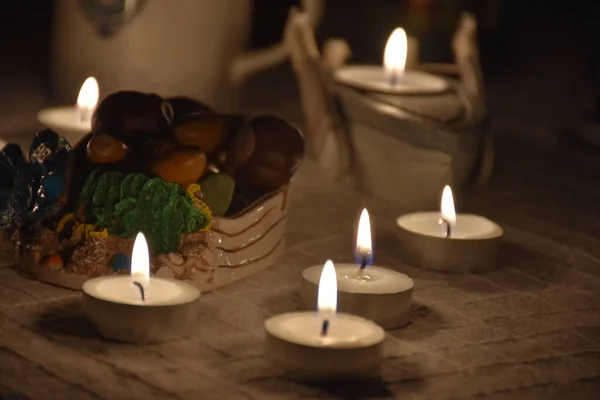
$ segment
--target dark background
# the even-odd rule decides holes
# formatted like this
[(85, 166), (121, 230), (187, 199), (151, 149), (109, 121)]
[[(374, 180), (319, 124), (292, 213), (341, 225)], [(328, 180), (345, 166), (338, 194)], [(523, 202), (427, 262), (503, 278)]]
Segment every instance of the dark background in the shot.
[[(548, 130), (573, 130), (584, 116), (593, 112), (600, 73), (596, 74), (600, 50), (600, 0), (329, 0), (323, 21), (317, 33), (320, 42), (329, 37), (344, 37), (352, 47), (353, 55), (351, 62), (367, 62), (380, 63), (388, 35), (398, 25), (404, 26), (408, 33), (420, 39), (421, 61), (451, 61), (450, 40), (461, 10), (471, 10), (478, 16), (480, 48), (490, 107), (493, 115), (493, 129), (521, 137), (529, 137), (541, 130), (542, 142)], [(52, 0), (2, 0), (0, 6), (0, 131), (12, 130), (4, 127), (15, 114), (23, 114), (23, 120), (35, 119), (30, 110), (38, 109), (53, 101), (49, 78), (53, 4)], [(289, 7), (299, 4), (299, 0), (256, 0), (250, 47), (258, 48), (280, 40)], [(299, 108), (295, 94), (296, 86), (288, 64), (282, 67), (284, 81), (289, 83), (289, 91), (250, 90), (255, 104), (257, 93), (264, 98), (265, 108), (289, 100), (289, 109)], [(248, 86), (264, 78), (265, 73), (252, 78)], [(236, 0), (224, 0), (234, 4)]]
[[(582, 59), (588, 59), (581, 67), (589, 67), (592, 59), (593, 39), (598, 36), (598, 13), (594, 14), (594, 5), (600, 1), (562, 0), (424, 0), (412, 2), (423, 5), (410, 7), (408, 1), (388, 0), (329, 0), (327, 6), (326, 16), (318, 33), (320, 39), (334, 36), (346, 38), (352, 47), (355, 62), (380, 62), (387, 37), (394, 27), (402, 24), (408, 33), (421, 39), (421, 57), (423, 61), (447, 61), (452, 57), (448, 43), (456, 23), (456, 19), (462, 9), (469, 9), (478, 15), (481, 50), (486, 74), (501, 74), (520, 66), (524, 58), (533, 57), (542, 49), (552, 53), (554, 47), (552, 41), (559, 37), (561, 41), (569, 43)], [(0, 46), (2, 79), (14, 80), (23, 77), (38, 79), (41, 84), (48, 86), (48, 78), (53, 8), (53, 0), (3, 0), (0, 4)], [(288, 8), (300, 2), (290, 0), (257, 0), (255, 6), (254, 31), (252, 37), (252, 47), (260, 47), (274, 42), (280, 39)], [(548, 32), (552, 35), (544, 39), (543, 32)], [(555, 53), (557, 60), (562, 56)]]

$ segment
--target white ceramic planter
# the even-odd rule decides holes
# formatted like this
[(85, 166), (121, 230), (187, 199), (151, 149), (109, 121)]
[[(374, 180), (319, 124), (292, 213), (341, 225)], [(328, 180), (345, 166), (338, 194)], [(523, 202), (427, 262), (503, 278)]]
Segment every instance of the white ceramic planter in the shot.
[[(414, 211), (437, 206), (439, 202), (439, 194), (447, 184), (458, 190), (468, 179), (480, 155), (486, 116), (484, 106), (475, 99), (446, 94), (426, 97), (420, 101), (410, 97), (414, 110), (402, 109), (403, 101), (390, 96), (365, 95), (354, 90), (339, 87), (338, 92), (346, 113), (350, 140), (352, 144), (353, 166), (352, 176), (359, 188), (366, 192), (391, 202), (408, 211)], [(443, 115), (445, 119), (435, 120), (418, 116), (426, 112), (436, 115)], [(469, 112), (463, 112), (463, 108), (469, 108)]]
[[(286, 228), (288, 203), (287, 187), (268, 198), (255, 204), (234, 218), (216, 218), (211, 229), (207, 242), (210, 252), (207, 257), (213, 263), (215, 271), (214, 282), (209, 282), (211, 272), (198, 273), (192, 282), (203, 291), (212, 290), (243, 279), (263, 270), (272, 265), (282, 252), (284, 247), (284, 236)], [(163, 268), (157, 272), (157, 276), (173, 278), (173, 273)]]
[[(193, 279), (188, 281), (203, 292), (212, 290), (246, 278), (263, 270), (274, 263), (283, 251), (289, 201), (287, 186), (248, 207), (238, 215), (231, 218), (215, 218), (206, 239), (207, 249), (203, 256), (210, 264), (211, 270), (196, 273)], [(55, 271), (35, 263), (32, 254), (26, 254), (18, 265), (21, 270), (41, 281), (76, 290), (80, 290), (84, 282), (91, 277), (69, 273), (63, 269)], [(156, 276), (175, 279), (175, 273), (168, 268), (163, 267), (156, 272)]]

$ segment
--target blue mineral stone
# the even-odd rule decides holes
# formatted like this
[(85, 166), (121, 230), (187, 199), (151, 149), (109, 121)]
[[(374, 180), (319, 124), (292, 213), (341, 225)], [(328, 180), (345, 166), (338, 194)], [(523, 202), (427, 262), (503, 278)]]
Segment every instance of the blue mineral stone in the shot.
[(131, 265), (131, 261), (130, 257), (122, 253), (116, 253), (111, 259), (110, 265), (112, 269), (116, 272), (121, 271), (125, 271), (129, 270)]
[(46, 176), (41, 181), (41, 188), (43, 191), (45, 204), (57, 202), (66, 190), (67, 186), (66, 178), (66, 174), (63, 170), (54, 174)]
[(68, 162), (71, 151), (71, 147), (66, 140), (50, 129), (46, 129), (37, 133), (34, 138), (30, 147), (29, 154), (31, 165), (35, 172), (41, 177), (65, 168)]
[(30, 147), (29, 153), (30, 159), (31, 180), (29, 185), (31, 190), (32, 198), (29, 219), (37, 220), (55, 215), (61, 210), (62, 206), (60, 199), (67, 189), (66, 176), (66, 172), (71, 151), (69, 143), (55, 132), (49, 129), (37, 133)]
[(60, 199), (67, 189), (66, 174), (70, 156), (71, 148), (67, 141), (51, 130), (47, 129), (36, 134), (29, 149), (30, 163), (26, 161), (24, 154), (18, 145), (10, 144), (0, 151), (0, 227), (13, 226), (19, 226), (30, 220), (43, 218), (55, 215), (61, 210), (62, 206)]

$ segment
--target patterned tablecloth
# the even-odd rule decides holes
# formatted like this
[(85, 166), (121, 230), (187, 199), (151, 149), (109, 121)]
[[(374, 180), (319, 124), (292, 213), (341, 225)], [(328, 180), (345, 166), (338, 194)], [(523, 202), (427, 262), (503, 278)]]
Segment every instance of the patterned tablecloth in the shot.
[[(192, 334), (173, 343), (150, 345), (126, 345), (101, 340), (81, 314), (81, 294), (31, 280), (6, 267), (0, 269), (0, 398), (13, 399), (204, 399), (297, 399), (372, 398), (431, 399), (472, 398), (484, 395), (492, 399), (600, 399), (600, 230), (598, 174), (565, 168), (555, 160), (535, 159), (523, 154), (517, 163), (511, 152), (511, 162), (502, 163), (491, 185), (457, 196), (459, 210), (481, 213), (499, 222), (506, 232), (499, 270), (483, 275), (445, 275), (404, 265), (395, 242), (393, 222), (400, 210), (372, 199), (364, 198), (348, 187), (323, 183), (311, 163), (306, 163), (295, 180), (285, 255), (274, 267), (247, 280), (202, 296), (198, 321)], [(330, 259), (347, 262), (352, 256), (352, 232), (361, 206), (369, 205), (375, 226), (375, 262), (407, 273), (416, 281), (411, 325), (387, 334), (382, 379), (376, 382), (309, 385), (282, 380), (271, 373), (263, 361), (263, 323), (269, 316), (297, 309), (300, 305), (297, 292), (301, 269)]]

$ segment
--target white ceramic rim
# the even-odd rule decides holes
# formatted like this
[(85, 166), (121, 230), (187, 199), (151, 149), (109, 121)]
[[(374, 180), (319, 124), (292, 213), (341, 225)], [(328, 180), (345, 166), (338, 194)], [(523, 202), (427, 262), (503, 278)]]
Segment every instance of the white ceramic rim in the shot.
[(352, 65), (337, 69), (334, 73), (335, 80), (343, 84), (363, 90), (371, 91), (388, 94), (433, 94), (445, 92), (449, 89), (449, 85), (447, 81), (441, 77), (421, 71), (407, 70), (404, 73), (404, 78), (412, 84), (408, 85), (400, 85), (393, 88), (386, 84), (385, 74), (382, 66), (368, 65)]
[(176, 300), (172, 300), (160, 302), (134, 304), (118, 302), (108, 298), (97, 292), (96, 287), (98, 283), (106, 280), (121, 279), (129, 278), (129, 275), (113, 275), (109, 276), (104, 276), (91, 279), (83, 283), (82, 288), (83, 292), (89, 296), (105, 302), (117, 304), (124, 306), (143, 307), (151, 308), (154, 307), (161, 307), (178, 306), (190, 303), (196, 300), (200, 297), (200, 290), (194, 286), (179, 280), (155, 277), (151, 277), (152, 280), (160, 280), (170, 282), (177, 285), (181, 288), (181, 293)]
[[(338, 285), (338, 292), (349, 293), (359, 295), (395, 295), (400, 293), (404, 293), (414, 289), (414, 283), (413, 279), (409, 276), (403, 273), (394, 270), (390, 268), (381, 267), (377, 265), (370, 265), (366, 268), (378, 268), (385, 269), (396, 275), (401, 276), (401, 279), (407, 279), (410, 283), (410, 287), (400, 291), (390, 292), (374, 292), (376, 293), (344, 291), (340, 290)], [(319, 282), (314, 282), (306, 277), (305, 273), (310, 270), (318, 270), (323, 268), (323, 265), (316, 265), (304, 269), (302, 272), (302, 278), (308, 282), (317, 286), (318, 287)], [(348, 263), (337, 263), (333, 262), (337, 272), (338, 267), (345, 266), (354, 266), (357, 270), (360, 266), (356, 264)]]
[(491, 225), (493, 229), (493, 233), (487, 236), (461, 237), (454, 237), (446, 238), (439, 236), (427, 235), (410, 229), (403, 225), (403, 220), (409, 217), (413, 217), (416, 215), (427, 217), (439, 218), (440, 212), (431, 211), (429, 212), (422, 212), (405, 214), (396, 218), (396, 223), (397, 227), (413, 234), (437, 239), (461, 241), (474, 241), (491, 240), (499, 238), (503, 236), (504, 232), (500, 225), (485, 217), (474, 214), (457, 214), (457, 222), (459, 222), (461, 217), (475, 218), (480, 219)]
[(306, 314), (316, 314), (316, 311), (306, 311), (304, 312), (295, 312), (280, 314), (267, 319), (264, 326), (267, 332), (281, 340), (286, 342), (308, 347), (325, 350), (330, 349), (356, 349), (367, 348), (382, 343), (385, 338), (385, 333), (384, 329), (372, 321), (366, 319), (355, 315), (344, 313), (336, 313), (336, 316), (342, 316), (345, 318), (351, 318), (367, 325), (373, 334), (371, 340), (365, 340), (360, 346), (355, 343), (348, 343), (329, 345), (324, 345), (318, 346), (313, 343), (306, 342), (295, 338), (284, 337), (272, 329), (274, 324), (280, 324), (282, 320), (286, 320), (295, 316)]

